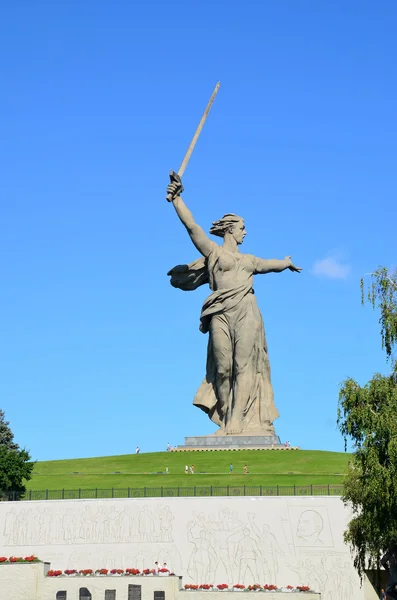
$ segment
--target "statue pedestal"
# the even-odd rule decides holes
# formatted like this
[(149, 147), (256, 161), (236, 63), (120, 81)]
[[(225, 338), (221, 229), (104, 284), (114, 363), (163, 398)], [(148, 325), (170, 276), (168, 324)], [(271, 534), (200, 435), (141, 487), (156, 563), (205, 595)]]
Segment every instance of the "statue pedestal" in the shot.
[(185, 437), (185, 444), (174, 449), (176, 451), (201, 450), (233, 450), (250, 449), (255, 450), (264, 449), (268, 450), (275, 449), (293, 449), (282, 444), (278, 435), (263, 435), (253, 434), (251, 435), (243, 434), (220, 435), (192, 436)]

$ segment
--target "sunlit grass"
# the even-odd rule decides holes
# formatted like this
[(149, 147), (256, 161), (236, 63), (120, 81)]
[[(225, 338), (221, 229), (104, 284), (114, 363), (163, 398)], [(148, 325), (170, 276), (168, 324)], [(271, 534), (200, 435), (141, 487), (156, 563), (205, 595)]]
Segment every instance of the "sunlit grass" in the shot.
[[(32, 479), (28, 484), (28, 489), (37, 490), (108, 488), (137, 488), (163, 486), (172, 487), (202, 485), (208, 486), (225, 485), (318, 485), (341, 483), (348, 464), (350, 454), (329, 452), (300, 450), (294, 451), (258, 451), (242, 450), (236, 451), (170, 453), (166, 452), (54, 461), (38, 462), (35, 467)], [(195, 475), (185, 475), (185, 464), (194, 465)], [(243, 475), (243, 467), (247, 463), (249, 474)], [(233, 463), (233, 473), (229, 475), (229, 465)], [(164, 473), (168, 466), (168, 474)]]

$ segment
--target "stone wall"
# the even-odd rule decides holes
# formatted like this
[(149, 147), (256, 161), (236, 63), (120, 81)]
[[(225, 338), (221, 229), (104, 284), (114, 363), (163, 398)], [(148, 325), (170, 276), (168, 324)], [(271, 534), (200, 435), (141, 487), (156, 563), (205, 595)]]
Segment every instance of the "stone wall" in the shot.
[[(0, 600), (56, 600), (58, 593), (66, 592), (66, 600), (80, 600), (80, 588), (85, 588), (91, 596), (92, 600), (105, 600), (109, 593), (116, 600), (128, 600), (133, 596), (131, 587), (140, 587), (141, 600), (155, 600), (160, 597), (159, 592), (164, 592), (163, 600), (209, 600), (208, 592), (187, 592), (182, 589), (179, 577), (65, 577), (45, 577), (46, 567), (41, 563), (34, 564), (0, 565)], [(266, 593), (266, 600), (287, 600), (291, 596), (286, 593)], [(235, 592), (224, 591), (216, 594), (216, 598), (224, 600), (236, 600)], [(321, 600), (318, 594), (306, 593), (301, 595), (306, 600)]]
[(349, 520), (349, 514), (338, 497), (196, 497), (192, 498), (161, 498), (18, 502), (0, 503), (0, 554), (23, 556), (34, 554), (51, 564), (53, 569), (111, 568), (152, 568), (155, 561), (166, 564), (171, 571), (183, 575), (183, 583), (275, 584), (280, 587), (288, 585), (309, 585), (315, 592), (321, 592), (324, 600), (364, 600), (364, 593), (353, 567), (349, 550), (343, 542), (343, 533)]

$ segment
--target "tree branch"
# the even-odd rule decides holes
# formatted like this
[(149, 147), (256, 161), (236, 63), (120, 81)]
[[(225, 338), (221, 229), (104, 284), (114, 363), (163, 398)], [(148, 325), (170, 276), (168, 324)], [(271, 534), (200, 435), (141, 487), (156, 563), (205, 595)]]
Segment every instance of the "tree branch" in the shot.
[[(397, 289), (397, 284), (387, 275), (386, 277), (393, 286)], [(376, 272), (372, 272), (374, 273), (366, 273), (365, 272), (364, 277), (369, 275), (372, 276), (376, 276)]]

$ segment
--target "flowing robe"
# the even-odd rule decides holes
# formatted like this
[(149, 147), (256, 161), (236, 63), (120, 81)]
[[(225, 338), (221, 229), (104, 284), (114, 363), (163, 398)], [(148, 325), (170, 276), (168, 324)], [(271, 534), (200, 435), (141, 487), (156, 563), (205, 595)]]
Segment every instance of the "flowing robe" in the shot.
[[(255, 257), (245, 254), (240, 254), (231, 261), (230, 256), (221, 246), (214, 244), (208, 257), (199, 259), (188, 265), (182, 265), (175, 267), (167, 274), (171, 276), (171, 285), (186, 291), (191, 291), (204, 284), (208, 283), (213, 293), (204, 301), (200, 318), (200, 330), (204, 333), (209, 332), (207, 356), (206, 375), (196, 394), (193, 403), (208, 414), (209, 418), (222, 428), (225, 424), (225, 412), (217, 393), (217, 364), (214, 354), (214, 338), (216, 333), (217, 343), (224, 341), (224, 352), (231, 355), (232, 367), (231, 401), (232, 411), (238, 402), (241, 412), (241, 433), (274, 434), (272, 423), (279, 415), (274, 403), (274, 397), (270, 375), (270, 366), (263, 322), (252, 287), (255, 261)], [(216, 276), (225, 257), (230, 262), (228, 270), (236, 276), (236, 285), (229, 288), (216, 289)], [(243, 373), (249, 382), (238, 395), (234, 394), (236, 372)], [(248, 260), (251, 268), (246, 270)]]

